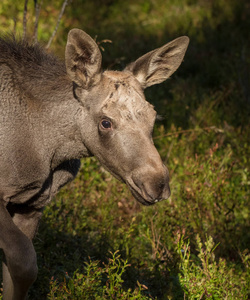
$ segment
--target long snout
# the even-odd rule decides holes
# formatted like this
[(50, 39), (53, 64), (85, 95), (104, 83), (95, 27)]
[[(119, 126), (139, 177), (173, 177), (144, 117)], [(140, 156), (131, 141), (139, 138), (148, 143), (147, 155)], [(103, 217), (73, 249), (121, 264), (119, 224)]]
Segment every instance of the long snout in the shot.
[(159, 165), (155, 166), (155, 164), (149, 164), (135, 170), (128, 181), (128, 184), (134, 197), (140, 202), (145, 205), (151, 205), (165, 199), (169, 198), (170, 194), (171, 194), (169, 184), (169, 173), (167, 167), (161, 162)]

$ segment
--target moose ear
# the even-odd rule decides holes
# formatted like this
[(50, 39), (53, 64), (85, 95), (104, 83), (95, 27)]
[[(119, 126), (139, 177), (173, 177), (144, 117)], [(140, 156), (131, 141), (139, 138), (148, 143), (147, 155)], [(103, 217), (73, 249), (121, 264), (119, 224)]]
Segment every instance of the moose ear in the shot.
[(152, 85), (161, 83), (171, 76), (179, 67), (183, 59), (189, 43), (189, 38), (185, 36), (178, 38), (167, 44), (144, 55), (126, 67), (125, 70), (131, 71), (140, 83), (143, 88), (146, 88)]
[(87, 34), (83, 31), (79, 29), (73, 29), (69, 32), (66, 47), (65, 56), (65, 60), (67, 73), (71, 80), (84, 89), (88, 89), (92, 86), (98, 83), (101, 77), (101, 66), (102, 58), (101, 53), (98, 46), (94, 40)]

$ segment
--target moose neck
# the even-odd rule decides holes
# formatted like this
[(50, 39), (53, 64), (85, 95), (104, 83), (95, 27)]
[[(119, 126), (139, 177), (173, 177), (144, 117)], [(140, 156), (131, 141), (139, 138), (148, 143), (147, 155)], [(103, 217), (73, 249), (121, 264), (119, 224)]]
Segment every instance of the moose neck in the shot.
[[(36, 87), (32, 92), (32, 98), (37, 99), (38, 104), (35, 104), (36, 108), (32, 113), (35, 126), (37, 130), (36, 134), (47, 150), (50, 154), (51, 164), (52, 168), (56, 168), (62, 161), (73, 159), (78, 159), (82, 157), (86, 157), (91, 155), (87, 148), (85, 147), (83, 139), (81, 127), (88, 126), (84, 123), (86, 119), (87, 115), (83, 107), (78, 100), (74, 98), (73, 91), (73, 85), (72, 83), (65, 74), (53, 81), (50, 80), (41, 82), (35, 82), (33, 78), (32, 85)], [(37, 117), (39, 121), (37, 124)]]

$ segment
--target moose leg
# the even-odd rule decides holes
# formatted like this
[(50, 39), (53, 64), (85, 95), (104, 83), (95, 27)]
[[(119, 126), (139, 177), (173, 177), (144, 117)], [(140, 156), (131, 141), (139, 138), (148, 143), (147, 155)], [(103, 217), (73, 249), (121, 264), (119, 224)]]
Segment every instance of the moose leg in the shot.
[(3, 300), (21, 300), (25, 299), (29, 288), (35, 280), (37, 275), (37, 271), (36, 254), (31, 240), (34, 236), (41, 213), (37, 211), (29, 212), (28, 214), (24, 212), (16, 213), (11, 217), (10, 213), (2, 203), (0, 203), (0, 248), (4, 250), (5, 260), (3, 263)]

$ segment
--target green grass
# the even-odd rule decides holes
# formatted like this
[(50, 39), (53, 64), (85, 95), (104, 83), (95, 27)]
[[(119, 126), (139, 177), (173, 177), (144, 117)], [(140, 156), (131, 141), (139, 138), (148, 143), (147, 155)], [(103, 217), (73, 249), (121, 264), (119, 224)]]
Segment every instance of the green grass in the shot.
[[(168, 166), (171, 178), (172, 197), (151, 207), (143, 207), (134, 200), (126, 186), (120, 183), (105, 171), (94, 158), (84, 159), (78, 177), (63, 189), (45, 210), (38, 234), (34, 241), (38, 257), (39, 273), (37, 280), (30, 290), (30, 299), (210, 299), (248, 299), (250, 294), (249, 252), (250, 236), (249, 212), (250, 102), (250, 65), (249, 48), (250, 9), (246, 1), (226, 0), (205, 1), (201, 0), (112, 1), (108, 0), (85, 1), (75, 0), (67, 9), (53, 48), (59, 55), (63, 56), (66, 35), (70, 28), (77, 27), (84, 29), (99, 41), (110, 39), (112, 44), (102, 42), (104, 67), (121, 69), (130, 61), (180, 35), (188, 35), (191, 40), (185, 59), (179, 70), (165, 83), (146, 90), (147, 99), (154, 104), (158, 113), (165, 118), (155, 125), (154, 140), (163, 160)], [(52, 24), (61, 4), (57, 1), (52, 4), (44, 0), (46, 9), (42, 10), (39, 33), (40, 40), (46, 41), (53, 28)], [(0, 5), (0, 21), (4, 30), (14, 25), (7, 14), (9, 1), (5, 0)], [(17, 29), (21, 27), (21, 8), (19, 4), (9, 12), (18, 17)]]

